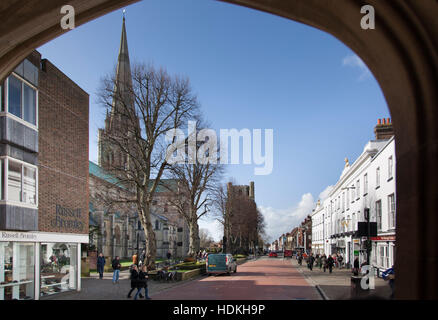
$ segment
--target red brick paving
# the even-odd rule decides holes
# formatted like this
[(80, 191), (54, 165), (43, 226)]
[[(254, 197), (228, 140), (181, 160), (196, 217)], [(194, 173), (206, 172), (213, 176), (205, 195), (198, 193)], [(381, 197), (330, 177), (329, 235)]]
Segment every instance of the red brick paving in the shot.
[(299, 271), (287, 260), (272, 258), (263, 258), (258, 260), (249, 262), (238, 266), (237, 273), (230, 276), (226, 275), (219, 275), (207, 277), (152, 295), (153, 300), (266, 300), (271, 300), (322, 299), (315, 288), (311, 286)]

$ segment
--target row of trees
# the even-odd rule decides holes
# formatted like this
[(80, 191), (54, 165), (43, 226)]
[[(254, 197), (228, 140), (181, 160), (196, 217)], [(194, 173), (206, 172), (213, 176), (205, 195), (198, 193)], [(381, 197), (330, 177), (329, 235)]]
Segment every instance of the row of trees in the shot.
[[(146, 238), (146, 263), (148, 268), (155, 269), (156, 251), (156, 243), (151, 218), (152, 201), (159, 187), (165, 187), (176, 196), (169, 198), (171, 204), (185, 220), (189, 228), (190, 234), (189, 255), (194, 256), (200, 247), (199, 226), (197, 222), (213, 208), (217, 208), (223, 218), (222, 204), (223, 188), (220, 184), (223, 172), (223, 168), (216, 159), (209, 159), (211, 146), (203, 141), (198, 141), (197, 136), (188, 136), (180, 141), (175, 133), (179, 130), (187, 130), (189, 121), (195, 121), (198, 130), (205, 126), (198, 101), (190, 86), (189, 79), (172, 76), (162, 69), (157, 70), (151, 65), (138, 64), (133, 66), (132, 79), (117, 79), (115, 74), (103, 79), (99, 95), (102, 103), (111, 113), (112, 123), (108, 123), (109, 129), (100, 137), (105, 148), (113, 150), (120, 161), (110, 161), (105, 169), (117, 176), (121, 185), (129, 189), (132, 196), (119, 196), (111, 199), (111, 203), (130, 203), (136, 207)], [(224, 225), (228, 239), (236, 248), (247, 248), (256, 243), (262, 222), (262, 217), (254, 204), (241, 199), (233, 199), (233, 206), (242, 201), (232, 215), (236, 216), (243, 215), (241, 220), (227, 220)], [(181, 163), (173, 163), (169, 160), (176, 155), (182, 156)], [(197, 157), (208, 158), (208, 161), (197, 161)], [(238, 224), (235, 228), (229, 229), (232, 223)], [(164, 179), (176, 183), (163, 183)], [(184, 154), (178, 154), (182, 148)]]
[(264, 217), (258, 209), (255, 201), (246, 194), (241, 192), (230, 184), (227, 186), (222, 185), (216, 189), (215, 204), (218, 216), (218, 220), (223, 226), (224, 234), (223, 245), (227, 252), (235, 254), (247, 254), (250, 252), (255, 252), (256, 247), (263, 248), (266, 237), (265, 230), (265, 224)]

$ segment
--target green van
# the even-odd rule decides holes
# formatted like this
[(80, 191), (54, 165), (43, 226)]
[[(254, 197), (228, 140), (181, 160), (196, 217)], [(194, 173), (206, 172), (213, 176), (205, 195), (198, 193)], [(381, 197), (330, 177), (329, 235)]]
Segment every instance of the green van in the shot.
[(214, 274), (225, 273), (229, 274), (232, 272), (236, 273), (237, 271), (237, 264), (235, 260), (233, 258), (231, 254), (210, 254), (207, 256), (206, 263), (206, 269), (207, 275)]

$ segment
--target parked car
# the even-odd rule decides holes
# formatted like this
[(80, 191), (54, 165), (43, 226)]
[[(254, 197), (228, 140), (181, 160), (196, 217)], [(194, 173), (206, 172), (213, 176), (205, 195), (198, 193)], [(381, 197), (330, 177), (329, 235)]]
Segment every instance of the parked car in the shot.
[(269, 255), (269, 257), (277, 257), (278, 256), (276, 252), (270, 252)]
[(232, 255), (230, 254), (209, 254), (206, 260), (206, 269), (207, 275), (225, 273), (229, 274), (232, 272), (237, 273), (237, 264)]

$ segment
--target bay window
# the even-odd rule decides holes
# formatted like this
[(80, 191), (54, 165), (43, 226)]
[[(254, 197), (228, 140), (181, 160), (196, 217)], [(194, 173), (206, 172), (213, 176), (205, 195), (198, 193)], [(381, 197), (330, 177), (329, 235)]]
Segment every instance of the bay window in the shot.
[(7, 96), (4, 100), (6, 105), (2, 109), (2, 111), (5, 111), (17, 117), (34, 126), (37, 126), (37, 91), (35, 87), (23, 80), (14, 75), (10, 75), (5, 82), (6, 86), (6, 90), (3, 90), (6, 96)]
[(19, 204), (21, 203), (36, 206), (37, 204), (37, 167), (34, 166), (8, 157), (1, 158), (1, 179), (0, 188), (1, 200), (10, 201)]

